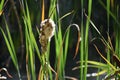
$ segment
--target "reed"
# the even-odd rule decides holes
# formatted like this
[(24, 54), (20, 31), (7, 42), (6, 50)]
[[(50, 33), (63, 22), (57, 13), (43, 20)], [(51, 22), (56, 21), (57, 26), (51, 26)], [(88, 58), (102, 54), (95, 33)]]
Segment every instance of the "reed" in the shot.
[(19, 79), (21, 80), (21, 76), (19, 68), (17, 56), (13, 42), (9, 29), (7, 23), (5, 19), (6, 30), (7, 32), (7, 36), (1, 27), (0, 28), (1, 31), (5, 40), (7, 47), (9, 52), (14, 65), (18, 73)]
[[(95, 16), (91, 16), (94, 11), (92, 6), (94, 6), (94, 2), (91, 0), (84, 1), (84, 0), (79, 1), (81, 6), (80, 7), (80, 8), (76, 7), (72, 10), (63, 15), (59, 15), (63, 12), (60, 11), (60, 4), (58, 0), (50, 0), (50, 4), (47, 15), (46, 15), (45, 10), (46, 9), (45, 0), (40, 0), (40, 10), (39, 14), (40, 18), (38, 22), (40, 23), (40, 28), (34, 31), (33, 30), (34, 26), (32, 25), (36, 24), (34, 20), (35, 14), (33, 14), (35, 10), (29, 10), (32, 9), (30, 4), (29, 6), (29, 1), (20, 1), (20, 7), (22, 11), (21, 12), (19, 16), (23, 18), (18, 22), (23, 26), (21, 31), (23, 31), (22, 37), (23, 35), (25, 42), (24, 41), (25, 46), (25, 56), (24, 60), (26, 63), (27, 80), (57, 80), (76, 79), (74, 78), (66, 75), (66, 71), (65, 71), (67, 59), (68, 55), (72, 55), (68, 53), (68, 52), (70, 44), (71, 34), (72, 28), (70, 27), (76, 28), (77, 34), (77, 42), (75, 52), (73, 59), (75, 59), (78, 53), (79, 54), (80, 54), (78, 63), (77, 61), (76, 63), (80, 65), (75, 67), (74, 66), (73, 70), (77, 70), (79, 69), (80, 74), (78, 74), (80, 80), (87, 80), (87, 77), (96, 77), (97, 80), (101, 80), (100, 79), (99, 77), (105, 74), (106, 76), (102, 79), (109, 80), (107, 79), (112, 79), (113, 76), (115, 80), (120, 78), (120, 71), (118, 67), (120, 67), (120, 36), (119, 38), (120, 31), (119, 9), (119, 5), (117, 2), (116, 4), (114, 0), (106, 0), (105, 3), (100, 0), (96, 1), (98, 4), (106, 10), (106, 18), (105, 18), (107, 30), (106, 29), (107, 39), (103, 35), (99, 29), (94, 23), (91, 18)], [(13, 63), (18, 73), (19, 79), (20, 80), (22, 80), (19, 62), (18, 61), (17, 52), (16, 54), (15, 48), (9, 28), (8, 24), (5, 18), (4, 17), (5, 25), (5, 31), (1, 26), (0, 28), (10, 55)], [(95, 31), (90, 33), (95, 34), (96, 34), (92, 40), (93, 41), (98, 41), (102, 42), (107, 52), (103, 52), (108, 56), (105, 57), (96, 44), (93, 44), (96, 50), (99, 55), (105, 62), (106, 63), (90, 60), (88, 59), (89, 51), (89, 40), (88, 42), (90, 28), (94, 30)], [(73, 23), (72, 20), (69, 22), (70, 24), (66, 26), (62, 25), (62, 21), (70, 15), (74, 15), (71, 18), (74, 19), (75, 15), (79, 9), (81, 10), (79, 16), (80, 14), (80, 21), (78, 21), (78, 24)], [(51, 67), (50, 57), (52, 57), (49, 55), (53, 54), (50, 49), (51, 45), (51, 39), (55, 40), (53, 42), (55, 45), (53, 49), (55, 50), (55, 63), (53, 67)], [(5, 0), (1, 0), (0, 5), (0, 17), (2, 16), (5, 4)], [(88, 73), (88, 68), (98, 69), (98, 72)], [(112, 36), (110, 31), (111, 27), (110, 26), (114, 27), (113, 28), (114, 34), (113, 32)], [(37, 43), (37, 42), (36, 35), (40, 37), (37, 37), (39, 39), (39, 43)], [(39, 58), (37, 59), (40, 64), (36, 64), (36, 58)], [(39, 74), (36, 70), (36, 68), (39, 68)], [(63, 27), (66, 27), (66, 30), (63, 30)], [(46, 19), (45, 20), (45, 16), (48, 16)], [(111, 25), (111, 20), (113, 24)], [(115, 43), (114, 45), (112, 44)], [(38, 46), (41, 45), (40, 47)]]
[[(83, 20), (84, 14), (84, 2), (85, 1), (81, 0), (81, 37), (82, 41), (81, 39), (80, 50), (80, 62), (81, 60), (80, 67), (81, 67), (80, 70), (80, 79), (83, 80), (83, 79), (86, 80), (87, 71), (87, 67), (88, 55), (88, 43), (89, 45), (88, 40), (89, 26), (89, 20), (91, 16), (92, 6), (92, 0), (88, 1), (88, 11), (87, 9), (88, 13), (88, 17), (85, 23), (86, 23), (85, 26), (83, 25), (84, 19)], [(84, 63), (83, 65), (83, 61), (85, 61)], [(82, 67), (85, 66), (84, 68)]]

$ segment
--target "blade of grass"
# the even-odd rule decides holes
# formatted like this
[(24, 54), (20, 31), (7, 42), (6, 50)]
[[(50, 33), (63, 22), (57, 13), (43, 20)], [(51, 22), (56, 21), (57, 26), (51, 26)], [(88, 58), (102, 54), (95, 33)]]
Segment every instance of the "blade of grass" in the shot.
[(63, 62), (63, 58), (62, 60), (60, 59), (64, 57), (62, 56), (63, 54), (63, 45), (61, 48), (61, 44), (63, 44), (62, 41), (62, 32), (60, 27), (59, 25), (59, 29), (58, 34), (55, 34), (55, 40), (56, 50), (55, 48), (56, 52), (56, 63), (55, 61), (56, 65), (57, 66), (55, 66), (57, 70), (57, 73), (56, 80), (58, 80), (58, 77), (62, 77), (63, 73), (63, 69), (64, 70), (62, 66), (61, 62)]
[[(118, 25), (119, 25), (118, 28), (120, 28), (120, 25), (119, 20), (117, 20), (116, 16), (110, 11), (108, 11), (109, 13)], [(107, 9), (104, 3), (100, 0), (99, 0), (100, 4), (107, 10)]]
[(91, 14), (92, 4), (92, 0), (89, 0), (88, 5), (88, 16), (89, 19), (87, 19), (86, 25), (85, 36), (85, 48), (84, 46), (85, 50), (85, 53), (84, 51), (85, 55), (85, 66), (84, 73), (85, 71), (84, 76), (84, 80), (86, 80), (87, 69), (87, 65), (88, 55), (88, 38), (89, 26), (90, 23), (89, 22), (90, 16), (91, 18)]
[(108, 7), (106, 8), (105, 4), (100, 0), (99, 1), (100, 3), (107, 11), (112, 17), (115, 23), (114, 24), (113, 29), (114, 27), (115, 37), (115, 41), (116, 39), (115, 44), (115, 51), (118, 55), (120, 58), (119, 54), (120, 54), (119, 46), (120, 44), (119, 40), (120, 41), (119, 35), (120, 25), (118, 17), (119, 11), (119, 4), (118, 4), (113, 1), (111, 1), (111, 5), (112, 11), (108, 11)]
[(0, 17), (3, 12), (3, 10), (4, 0), (1, 0), (0, 5)]
[(35, 58), (34, 60), (35, 57), (33, 52), (32, 45), (29, 45), (29, 53), (30, 61), (31, 73), (32, 77), (31, 75), (32, 79), (32, 80), (36, 80), (35, 65)]
[[(32, 45), (31, 42), (32, 44), (30, 37), (28, 29), (27, 24), (25, 25), (25, 29), (26, 33), (25, 31), (26, 41), (26, 61), (27, 75), (29, 76), (27, 76), (29, 80), (32, 78), (32, 79), (36, 79), (35, 76), (35, 72), (34, 68), (35, 70), (34, 65), (34, 58), (33, 51), (33, 47), (30, 46)], [(30, 78), (30, 76), (31, 76), (31, 77)]]
[(17, 70), (19, 78), (21, 80), (21, 75), (20, 74), (18, 62), (15, 50), (12, 39), (10, 33), (6, 20), (5, 21), (6, 27), (8, 38), (7, 37), (1, 27), (0, 28), (3, 35), (8, 49), (11, 57), (14, 65)]
[[(89, 64), (91, 64), (100, 66), (104, 66), (105, 68), (106, 64), (100, 62), (94, 61), (90, 61), (90, 60), (86, 62)], [(77, 64), (82, 62), (80, 61), (78, 61)], [(84, 60), (84, 62), (85, 62), (85, 61)]]
[[(110, 17), (109, 12), (110, 14), (110, 0), (107, 0), (107, 26), (108, 30), (107, 31), (109, 35), (109, 28), (110, 24), (109, 26)], [(107, 58), (110, 62), (110, 52), (108, 48), (107, 51), (108, 49), (107, 53), (108, 51), (107, 56)]]
[(95, 48), (99, 54), (108, 64), (113, 70), (118, 70), (114, 67), (116, 66), (114, 66), (102, 55), (95, 44), (94, 45)]
[[(66, 32), (65, 44), (64, 54), (63, 58), (64, 56), (64, 61), (66, 62), (67, 55), (68, 51), (68, 46), (69, 40), (70, 30), (68, 30), (67, 34)], [(64, 65), (64, 67), (65, 67), (65, 66)]]
[(56, 78), (56, 80), (60, 79), (59, 78), (64, 80), (63, 77), (65, 73), (64, 74), (64, 69), (63, 56), (63, 47), (60, 47), (62, 43), (62, 36), (61, 23), (59, 20), (59, 14), (58, 16), (59, 12), (58, 14), (56, 9), (55, 11), (54, 9), (54, 15), (53, 13), (51, 16), (51, 12), (52, 14), (53, 12), (50, 11), (53, 11), (53, 10), (55, 7), (55, 5), (57, 1), (55, 0), (51, 0), (50, 4), (51, 2), (51, 6), (49, 11), (49, 15), (51, 19), (52, 18), (55, 22), (59, 22), (57, 23), (58, 27), (58, 32), (55, 32), (55, 44), (56, 48), (55, 49), (56, 53), (55, 64), (55, 69), (57, 70), (57, 74), (55, 78)]
[(0, 5), (0, 12), (2, 9), (4, 4), (4, 0), (1, 0)]
[[(53, 14), (53, 10), (57, 8), (55, 7), (57, 2), (57, 0), (50, 0), (50, 4), (49, 13), (49, 17), (52, 19), (54, 19), (56, 13), (56, 9), (54, 13)], [(52, 15), (51, 16), (51, 14), (52, 14)]]
[(110, 17), (109, 12), (110, 14), (110, 0), (107, 0), (107, 24), (108, 30), (107, 30), (109, 34), (109, 27)]
[(26, 63), (27, 61), (26, 65), (28, 72), (27, 70), (28, 73), (27, 74), (29, 79), (36, 80), (35, 64), (35, 56), (34, 52), (36, 51), (38, 57), (42, 65), (42, 61), (38, 46), (37, 45), (34, 35), (32, 29), (32, 25), (30, 17), (30, 13), (28, 7), (27, 2), (25, 2), (25, 9), (23, 11), (24, 16), (23, 17), (24, 22), (25, 26), (25, 31), (26, 45), (26, 54), (27, 52), (26, 57), (27, 58), (26, 61), (27, 59)]
[[(110, 0), (107, 0), (107, 26), (108, 30), (107, 31), (109, 36), (109, 28), (110, 24), (109, 26), (110, 18), (110, 13), (109, 15), (110, 11)], [(110, 49), (107, 47), (106, 46), (107, 50), (107, 60), (110, 61)], [(108, 67), (108, 75), (110, 72), (110, 67)], [(107, 41), (109, 42), (109, 40)], [(108, 43), (108, 44), (109, 44), (110, 43)], [(108, 65), (109, 65), (109, 64), (108, 63)]]
[[(81, 38), (82, 38), (80, 46), (80, 62), (81, 60), (80, 66), (83, 66), (84, 54), (84, 48), (85, 50), (84, 45), (84, 33), (83, 26), (84, 28), (83, 23), (84, 20), (83, 19), (84, 14), (83, 16), (84, 10), (83, 12), (84, 8), (84, 0), (81, 0), (81, 32), (80, 30), (81, 34)], [(80, 80), (83, 80), (83, 67), (80, 67)]]
[(87, 74), (87, 77), (94, 77), (102, 75), (106, 73), (107, 72), (106, 68), (105, 70), (103, 70), (99, 72), (95, 73)]
[(17, 64), (13, 54), (13, 52), (10, 45), (9, 40), (5, 34), (2, 28), (0, 26), (0, 29), (2, 33), (4, 38), (9, 51), (11, 57), (16, 68), (17, 70)]
[[(87, 61), (87, 64), (89, 64), (88, 67), (91, 67), (101, 69), (103, 70), (108, 68), (108, 65), (107, 64), (95, 61)], [(83, 65), (81, 66), (75, 67), (71, 70), (75, 70), (78, 69), (82, 67), (85, 68), (85, 66)], [(77, 63), (81, 63), (81, 60), (80, 62), (78, 61)], [(85, 63), (85, 61), (82, 62)]]
[[(61, 58), (58, 58), (58, 63), (59, 65), (57, 65), (58, 70), (60, 68), (61, 70), (64, 70), (65, 67), (65, 64), (66, 64), (67, 50), (68, 50), (68, 41), (70, 40), (68, 38), (69, 38), (69, 33), (70, 31), (69, 31), (72, 26), (75, 26), (77, 29), (78, 30), (78, 43), (77, 43), (77, 47), (79, 46), (78, 44), (79, 44), (79, 42), (80, 41), (79, 38), (80, 38), (80, 35), (79, 34), (80, 34), (80, 29), (79, 29), (79, 26), (77, 24), (72, 24), (68, 26), (68, 28), (66, 29), (64, 36), (63, 36), (62, 44), (60, 44), (60, 52), (59, 52), (59, 57), (61, 57)], [(64, 42), (67, 42), (65, 43), (65, 52), (63, 52), (63, 54), (61, 54), (61, 50), (63, 48), (63, 44)], [(59, 73), (59, 71), (56, 72)], [(62, 58), (63, 60), (60, 59)], [(59, 67), (61, 65), (61, 67)], [(77, 53), (77, 50), (76, 53)], [(76, 57), (76, 54), (75, 54)], [(62, 65), (61, 64), (62, 64)], [(58, 74), (57, 74), (58, 75)], [(58, 79), (58, 78), (57, 79)]]
[[(116, 34), (115, 39), (115, 51), (119, 58), (120, 58), (120, 49), (119, 51), (120, 47), (120, 34), (119, 36), (120, 32), (119, 33), (120, 29), (119, 26), (120, 28), (120, 26), (115, 24), (115, 26), (114, 27), (115, 27), (114, 30), (115, 32), (115, 36)], [(119, 5), (117, 5), (116, 16), (117, 20), (118, 19), (119, 13), (119, 8), (120, 10)], [(116, 25), (117, 27), (116, 26), (115, 28)]]
[(58, 20), (59, 21), (60, 21), (71, 14), (74, 13), (74, 9), (73, 11), (67, 13)]
[(88, 19), (90, 22), (92, 26), (97, 32), (100, 36), (102, 38), (101, 41), (103, 41), (104, 45), (105, 44), (110, 50), (111, 48), (109, 44), (102, 35), (95, 25), (88, 17), (86, 13), (85, 14), (85, 15)]
[(26, 5), (26, 9), (27, 13), (26, 14), (24, 9), (24, 18), (26, 21), (27, 26), (29, 26), (28, 29), (31, 36), (30, 36), (32, 40), (33, 43), (33, 47), (34, 46), (38, 56), (38, 57), (41, 62), (41, 58), (40, 55), (41, 57), (40, 52), (38, 46), (35, 39), (34, 35), (32, 31), (32, 28), (30, 16), (27, 4)]

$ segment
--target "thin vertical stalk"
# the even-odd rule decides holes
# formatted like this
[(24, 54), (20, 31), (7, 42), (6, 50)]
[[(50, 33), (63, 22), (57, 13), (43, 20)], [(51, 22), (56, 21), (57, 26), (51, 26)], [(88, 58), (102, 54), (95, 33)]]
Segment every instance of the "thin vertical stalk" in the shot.
[[(120, 59), (120, 34), (119, 36), (120, 32), (120, 30), (119, 26), (120, 28), (119, 24), (117, 28), (116, 26), (115, 33), (116, 31), (116, 37), (115, 35), (116, 39), (116, 45), (115, 50), (117, 54), (119, 57)], [(119, 15), (119, 6), (117, 4), (116, 17), (117, 19)]]
[[(110, 14), (110, 0), (107, 0), (107, 26), (108, 30), (107, 31), (109, 36), (109, 28), (110, 24), (109, 26), (110, 17), (109, 12)], [(110, 61), (110, 51), (107, 47), (107, 60)], [(110, 73), (109, 69), (111, 68), (109, 66), (108, 68), (108, 75)], [(109, 43), (109, 40), (108, 41)], [(108, 63), (108, 65), (109, 65), (109, 64)]]
[[(110, 24), (109, 26), (110, 18), (110, 13), (109, 15), (110, 11), (110, 0), (107, 0), (107, 29), (108, 27), (107, 31), (109, 36), (109, 28)], [(110, 60), (109, 50), (108, 52), (107, 59)]]
[(83, 80), (83, 66), (82, 68), (83, 64), (83, 62), (84, 56), (83, 58), (84, 48), (84, 36), (83, 38), (84, 34), (83, 31), (84, 33), (83, 28), (83, 12), (84, 14), (83, 7), (83, 0), (81, 0), (81, 38), (82, 38), (80, 46), (80, 62), (81, 60), (80, 67), (81, 65), (80, 70), (80, 80)]
[(107, 0), (107, 24), (108, 30), (107, 31), (109, 34), (109, 27), (110, 15), (109, 16), (110, 10), (110, 0)]
[(84, 76), (84, 80), (86, 80), (87, 68), (88, 55), (88, 39), (89, 27), (89, 23), (90, 25), (89, 20), (90, 19), (91, 15), (92, 4), (92, 0), (89, 0), (88, 5), (88, 17), (89, 19), (88, 18), (86, 24), (85, 37), (85, 54), (84, 52), (85, 56), (85, 63)]
[(45, 0), (42, 0), (42, 14), (41, 21), (43, 21), (45, 17), (45, 5), (43, 4), (45, 4), (44, 1)]
[[(16, 17), (17, 19), (19, 29), (20, 35), (21, 47), (21, 61), (22, 59), (23, 60), (24, 51), (24, 47), (23, 34), (22, 27), (18, 13), (16, 8), (14, 0), (10, 0), (11, 3)], [(21, 63), (20, 67), (22, 64), (22, 60)]]

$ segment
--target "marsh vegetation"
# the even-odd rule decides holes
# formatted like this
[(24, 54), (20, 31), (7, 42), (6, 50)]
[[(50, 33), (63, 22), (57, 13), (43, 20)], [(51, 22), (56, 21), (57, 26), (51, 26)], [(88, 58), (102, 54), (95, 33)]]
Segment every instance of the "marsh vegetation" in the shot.
[(64, 0), (0, 0), (0, 41), (1, 39), (0, 46), (0, 79), (15, 80), (94, 80), (109, 80), (113, 79), (118, 80), (120, 79), (120, 7), (120, 0), (95, 0), (97, 1), (89, 0), (68, 0), (70, 1)]

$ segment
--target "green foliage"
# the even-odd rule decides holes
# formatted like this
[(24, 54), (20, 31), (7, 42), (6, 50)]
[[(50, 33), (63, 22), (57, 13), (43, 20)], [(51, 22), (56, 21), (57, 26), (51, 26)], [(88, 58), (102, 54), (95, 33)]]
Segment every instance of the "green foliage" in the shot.
[[(105, 80), (110, 79), (112, 78), (110, 77), (115, 77), (115, 79), (120, 78), (120, 72), (119, 74), (120, 69), (118, 68), (120, 64), (120, 34), (120, 30), (119, 9), (119, 4), (115, 3), (114, 0), (106, 0), (106, 4), (101, 0), (95, 1), (100, 3), (98, 4), (106, 10), (106, 18), (103, 20), (106, 20), (107, 32), (106, 30), (107, 36), (107, 41), (106, 39), (95, 24), (92, 22), (91, 17), (93, 11), (93, 7), (94, 3), (92, 0), (88, 0), (88, 4), (87, 1), (81, 0), (80, 5), (82, 6), (77, 9), (73, 10), (72, 10), (61, 17), (60, 14), (63, 13), (59, 11), (59, 1), (55, 0), (50, 0), (50, 5), (48, 13), (48, 19), (52, 19), (56, 24), (56, 30), (54, 37), (55, 43), (54, 41), (55, 47), (54, 46), (55, 52), (55, 62), (54, 67), (51, 67), (50, 62), (50, 55), (53, 53), (50, 53), (50, 42), (48, 42), (47, 47), (47, 51), (44, 53), (46, 54), (40, 53), (40, 48), (37, 46), (41, 44), (38, 44), (35, 36), (36, 36), (33, 31), (33, 25), (36, 24), (34, 20), (36, 16), (34, 14), (36, 10), (28, 10), (31, 9), (31, 5), (35, 8), (34, 4), (28, 5), (29, 1), (20, 1), (20, 5), (22, 9), (22, 11), (20, 16), (20, 18), (22, 14), (22, 21), (24, 22), (23, 27), (25, 42), (25, 50), (26, 59), (25, 57), (26, 65), (27, 79), (30, 80), (37, 80), (35, 79), (42, 80), (54, 80), (53, 76), (57, 80), (64, 80), (69, 77), (66, 77), (65, 67), (66, 67), (67, 56), (72, 54), (68, 54), (68, 52), (70, 44), (70, 33), (72, 30), (70, 30), (73, 25), (75, 29), (76, 27), (77, 29), (78, 35), (77, 39), (78, 38), (76, 47), (75, 58), (78, 52), (80, 54), (80, 58), (78, 62), (79, 66), (73, 68), (73, 70), (80, 69), (80, 76), (79, 74), (80, 80), (87, 80), (87, 77), (92, 77), (97, 76), (98, 78), (95, 79), (99, 80), (100, 75), (106, 74), (106, 76)], [(93, 41), (100, 40), (104, 45), (105, 49), (107, 49), (106, 53), (107, 57), (103, 55), (95, 44), (93, 44), (95, 48), (99, 55), (106, 63), (96, 61), (92, 61), (88, 59), (89, 49), (89, 40), (88, 42), (89, 36), (90, 26), (92, 26), (91, 28), (95, 30), (96, 32), (91, 33), (100, 35), (95, 37)], [(18, 63), (18, 58), (16, 53), (14, 44), (10, 33), (8, 24), (4, 18), (6, 29), (6, 34), (5, 32), (0, 26), (0, 28), (9, 52), (14, 65), (18, 73), (19, 77), (20, 80), (21, 80), (21, 76)], [(78, 24), (70, 23), (67, 27), (65, 31), (63, 31), (62, 20), (66, 17), (72, 14), (76, 11), (75, 13), (77, 13), (77, 12), (81, 7), (81, 17), (79, 22), (78, 20)], [(40, 17), (43, 21), (46, 15), (43, 11), (45, 11), (46, 7), (44, 0), (40, 0), (40, 4), (42, 4), (42, 7), (44, 6), (43, 10), (42, 8), (40, 13), (41, 14), (37, 14), (37, 16), (42, 15)], [(113, 37), (115, 40), (115, 50), (112, 44), (110, 32), (111, 27), (112, 25), (114, 33)], [(91, 68), (97, 68), (99, 72), (88, 74), (88, 70), (89, 66)], [(1, 0), (0, 5), (0, 15), (2, 11), (5, 1)], [(37, 61), (40, 63), (40, 67), (35, 63), (36, 57), (40, 60)], [(39, 75), (36, 71), (36, 67), (40, 68), (39, 72)], [(40, 34), (40, 30), (38, 29), (38, 35)], [(111, 22), (112, 20), (113, 24), (111, 25), (110, 21)], [(41, 20), (38, 17), (37, 18), (37, 20)], [(112, 60), (112, 57), (116, 58)], [(38, 78), (37, 79), (37, 74), (38, 76)], [(74, 7), (77, 8), (77, 6)], [(86, 8), (87, 5), (87, 10)], [(41, 21), (36, 21), (39, 22)], [(79, 26), (80, 23), (80, 28)], [(77, 51), (80, 50), (79, 52)], [(88, 76), (91, 75), (93, 76)]]
[(2, 11), (4, 4), (4, 0), (1, 0), (0, 5), (0, 11)]
[(17, 57), (15, 50), (15, 49), (11, 35), (6, 21), (5, 22), (6, 26), (7, 36), (1, 27), (0, 28), (1, 31), (5, 40), (7, 47), (9, 51), (11, 57), (14, 65), (17, 70), (19, 77), (19, 79), (21, 79), (21, 75), (20, 74), (18, 62)]
[[(85, 27), (87, 28), (84, 28), (83, 22), (83, 18), (84, 14), (83, 16), (84, 12), (83, 10), (84, 6), (83, 8), (84, 4), (83, 6), (84, 2), (85, 1), (81, 0), (81, 6), (82, 10), (81, 8), (82, 12), (81, 10), (82, 17), (81, 15), (82, 18), (81, 23), (82, 28), (81, 26), (81, 38), (82, 38), (80, 46), (80, 60), (81, 62), (80, 67), (81, 65), (80, 71), (80, 75), (81, 73), (80, 78), (82, 80), (86, 80), (87, 71), (87, 67), (88, 55), (88, 43), (89, 45), (88, 40), (89, 26), (89, 19), (91, 18), (91, 14), (92, 10), (91, 12), (92, 6), (92, 0), (89, 0), (88, 3), (88, 16)], [(85, 65), (85, 66), (84, 70), (83, 67), (81, 66)], [(84, 65), (83, 62), (83, 61), (85, 61)], [(85, 29), (85, 30), (84, 31), (84, 29)]]
[(25, 3), (25, 7), (26, 7), (23, 12), (24, 12), (24, 17), (23, 18), (25, 26), (25, 36), (26, 50), (26, 66), (28, 74), (27, 72), (27, 74), (29, 79), (34, 80), (36, 80), (36, 76), (35, 65), (35, 50), (37, 54), (40, 61), (41, 61), (42, 63), (41, 58), (38, 46), (36, 42), (35, 37), (32, 30), (32, 25), (31, 21), (28, 7), (27, 3)]

